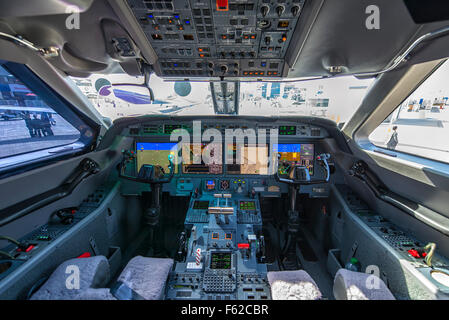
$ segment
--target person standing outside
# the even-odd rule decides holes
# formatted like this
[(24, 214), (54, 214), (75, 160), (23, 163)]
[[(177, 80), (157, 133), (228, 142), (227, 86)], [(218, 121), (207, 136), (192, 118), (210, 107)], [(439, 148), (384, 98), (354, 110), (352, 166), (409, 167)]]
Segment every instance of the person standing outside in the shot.
[(387, 148), (392, 150), (396, 150), (395, 149), (398, 143), (398, 139), (397, 126), (393, 126), (392, 131), (393, 129), (393, 132), (387, 144)]
[(23, 118), (25, 122), (25, 124), (29, 132), (31, 138), (35, 136), (35, 134), (31, 121), (31, 116), (29, 112), (27, 110), (23, 116)]

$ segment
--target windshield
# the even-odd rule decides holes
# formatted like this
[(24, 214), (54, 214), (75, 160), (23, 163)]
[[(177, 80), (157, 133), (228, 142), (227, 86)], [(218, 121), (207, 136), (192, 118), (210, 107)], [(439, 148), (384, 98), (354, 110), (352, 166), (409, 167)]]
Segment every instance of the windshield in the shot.
[[(373, 80), (369, 79), (361, 80), (351, 76), (325, 79), (289, 82), (229, 82), (224, 86), (216, 82), (211, 86), (209, 82), (181, 82), (165, 81), (153, 74), (149, 83), (154, 95), (154, 101), (149, 100), (150, 94), (147, 89), (116, 85), (126, 83), (143, 84), (143, 77), (133, 77), (121, 74), (113, 75), (93, 75), (88, 78), (72, 78), (77, 85), (103, 116), (114, 120), (121, 117), (137, 116), (149, 114), (188, 115), (212, 115), (229, 111), (243, 115), (258, 115), (262, 116), (283, 115), (291, 115), (312, 116), (330, 119), (338, 123), (348, 121), (357, 109)], [(235, 98), (238, 94), (238, 103)]]

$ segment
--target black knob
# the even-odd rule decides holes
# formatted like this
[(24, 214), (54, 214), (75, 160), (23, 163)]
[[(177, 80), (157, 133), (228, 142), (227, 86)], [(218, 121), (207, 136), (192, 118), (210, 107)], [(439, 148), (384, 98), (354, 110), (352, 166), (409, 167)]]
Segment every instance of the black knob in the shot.
[(278, 6), (276, 9), (276, 11), (279, 17), (282, 15), (285, 9), (284, 6)]
[(269, 45), (271, 41), (271, 37), (267, 36), (267, 38), (266, 36), (264, 40), (266, 45)]
[(293, 16), (296, 16), (298, 13), (300, 9), (300, 7), (298, 6), (294, 6), (291, 8), (291, 12)]
[(269, 10), (269, 7), (265, 5), (261, 7), (261, 13), (264, 18), (267, 14)]
[(220, 70), (223, 72), (221, 73), (226, 73), (228, 68), (227, 67), (226, 65), (222, 65), (220, 68)]
[(239, 53), (241, 57), (245, 57), (245, 52), (241, 52)]

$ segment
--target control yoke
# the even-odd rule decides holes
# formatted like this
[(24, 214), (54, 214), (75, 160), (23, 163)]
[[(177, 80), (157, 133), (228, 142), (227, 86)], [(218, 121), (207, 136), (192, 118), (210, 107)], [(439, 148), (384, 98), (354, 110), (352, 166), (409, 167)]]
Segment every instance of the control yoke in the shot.
[(169, 172), (167, 175), (161, 166), (146, 164), (140, 168), (137, 176), (129, 176), (125, 174), (126, 164), (134, 159), (134, 153), (131, 151), (125, 151), (123, 154), (123, 158), (119, 168), (119, 177), (122, 178), (138, 182), (147, 183), (150, 185), (152, 193), (152, 199), (150, 207), (145, 212), (145, 218), (146, 224), (153, 228), (158, 224), (160, 211), (160, 199), (162, 184), (169, 183), (172, 179), (174, 175), (175, 167), (173, 163), (174, 156), (170, 154), (168, 157), (169, 165)]
[[(317, 163), (324, 167), (326, 174), (326, 179), (316, 179), (312, 180), (310, 177), (309, 169), (305, 166), (293, 163), (287, 169), (287, 177), (281, 177), (279, 174), (279, 170), (276, 170), (275, 178), (278, 182), (282, 182), (289, 185), (289, 205), (287, 229), (287, 238), (283, 247), (281, 256), (283, 257), (283, 262), (292, 264), (295, 269), (299, 267), (296, 255), (296, 240), (300, 225), (299, 213), (296, 208), (297, 195), (301, 185), (307, 185), (325, 183), (329, 182), (331, 171), (327, 160), (330, 158), (330, 154), (326, 153), (316, 156)], [(278, 162), (281, 156), (279, 153), (278, 158)]]
[(164, 170), (162, 166), (156, 165), (146, 164), (141, 167), (137, 175), (138, 176), (130, 176), (125, 174), (126, 164), (134, 158), (134, 154), (129, 151), (123, 151), (123, 158), (119, 168), (119, 177), (122, 178), (138, 182), (147, 183), (151, 185), (156, 184), (162, 184), (167, 183), (171, 181), (174, 175), (175, 169), (173, 162), (174, 156), (170, 154), (168, 157), (169, 165), (169, 172), (167, 175)]
[[(292, 185), (305, 185), (325, 183), (329, 182), (330, 176), (330, 170), (328, 160), (330, 158), (330, 154), (324, 153), (317, 156), (316, 159), (319, 164), (325, 168), (326, 174), (326, 179), (316, 179), (312, 180), (310, 177), (309, 169), (303, 165), (297, 164), (292, 164), (288, 170), (287, 177), (281, 177), (279, 174), (279, 170), (276, 171), (275, 177), (277, 181), (286, 183)], [(278, 160), (280, 159), (281, 155), (278, 155)]]

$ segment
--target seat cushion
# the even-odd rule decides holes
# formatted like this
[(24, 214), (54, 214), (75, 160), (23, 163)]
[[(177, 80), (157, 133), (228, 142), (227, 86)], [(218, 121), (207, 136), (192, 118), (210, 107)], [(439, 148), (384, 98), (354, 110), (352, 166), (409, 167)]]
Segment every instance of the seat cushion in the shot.
[(147, 257), (137, 256), (130, 260), (120, 275), (118, 281), (122, 282), (146, 300), (158, 300), (162, 297), (168, 275), (174, 263), (173, 259), (163, 258), (149, 258)]
[(352, 271), (345, 269), (340, 269), (335, 275), (333, 291), (335, 299), (340, 300), (395, 300), (395, 298), (382, 280), (378, 277), (376, 275)]
[(294, 271), (290, 271), (268, 272), (267, 276), (271, 287), (272, 300), (317, 300), (321, 298), (321, 293), (317, 285), (307, 272), (303, 270), (296, 270)]
[[(97, 288), (106, 286), (110, 278), (110, 273), (109, 264), (107, 258), (103, 256), (92, 257), (79, 259), (73, 259), (66, 261), (56, 268), (56, 269), (45, 283), (32, 295), (31, 300), (69, 300), (76, 299), (76, 296), (81, 292), (90, 288)], [(77, 276), (76, 267), (79, 271), (79, 290), (76, 286), (73, 276)]]
[(117, 300), (111, 293), (109, 288), (89, 288), (80, 292), (72, 299), (77, 300)]

